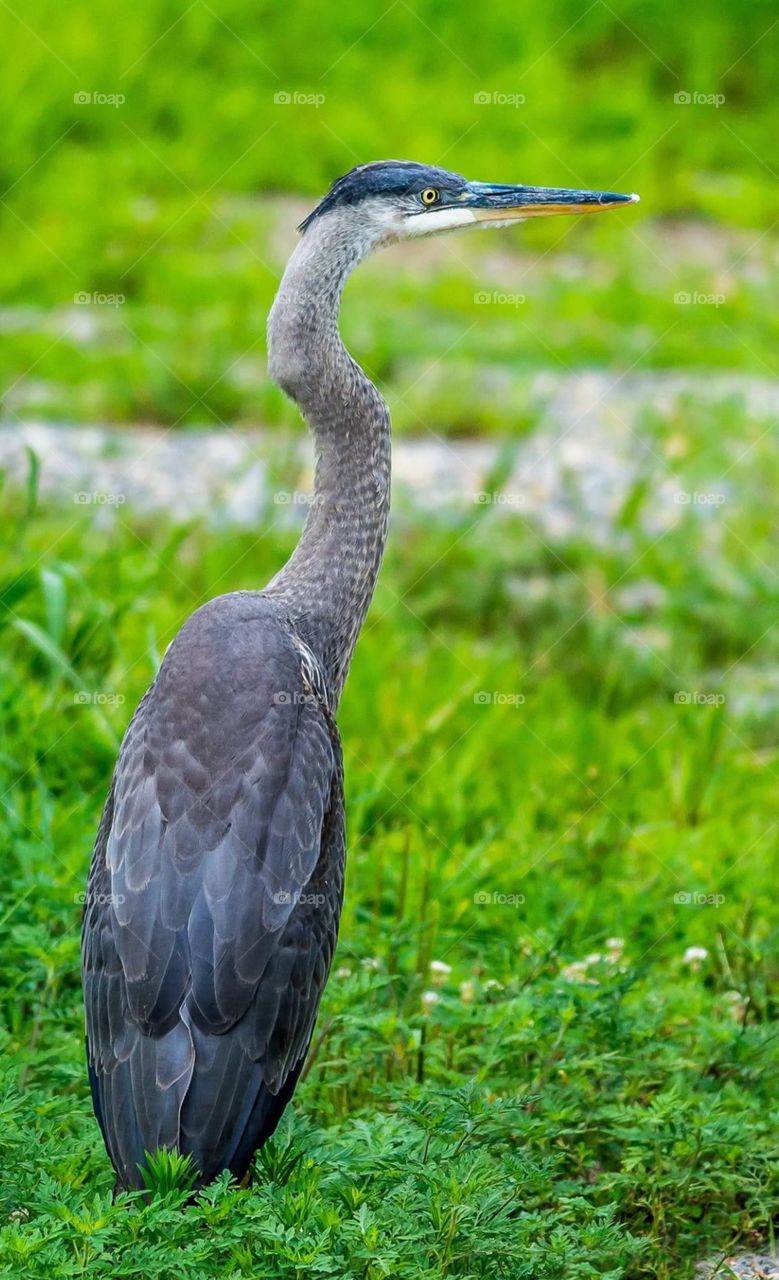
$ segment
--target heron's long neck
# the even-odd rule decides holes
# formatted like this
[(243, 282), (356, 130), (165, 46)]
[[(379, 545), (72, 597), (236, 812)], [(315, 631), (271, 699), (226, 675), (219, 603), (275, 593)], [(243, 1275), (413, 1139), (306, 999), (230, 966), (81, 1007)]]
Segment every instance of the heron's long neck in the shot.
[(339, 299), (347, 275), (366, 250), (337, 228), (314, 224), (306, 233), (289, 262), (269, 319), (269, 370), (273, 378), (296, 401), (314, 433), (316, 449), (315, 491), (303, 533), (289, 561), (270, 583), (266, 592), (287, 608), (298, 631), (322, 663), (332, 695), (339, 698), (359, 632), (372, 596), (386, 539), (390, 494), (390, 424), (387, 408), (377, 390), (347, 352), (337, 330)]

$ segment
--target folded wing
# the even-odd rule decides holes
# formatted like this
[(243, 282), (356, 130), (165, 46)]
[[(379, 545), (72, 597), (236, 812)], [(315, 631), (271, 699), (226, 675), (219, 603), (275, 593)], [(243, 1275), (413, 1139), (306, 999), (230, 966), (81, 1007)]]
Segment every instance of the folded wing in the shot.
[(139, 1186), (143, 1152), (164, 1145), (193, 1153), (205, 1182), (225, 1167), (241, 1177), (254, 1151), (275, 1126), (300, 1072), (334, 950), (343, 886), (344, 835), (340, 745), (331, 713), (306, 676), (299, 648), (275, 604), (249, 593), (215, 599), (190, 618), (167, 654), (157, 679), (139, 707), (125, 738), (96, 842), (83, 929), (83, 960), (89, 1065), (96, 1111), (121, 1184)]

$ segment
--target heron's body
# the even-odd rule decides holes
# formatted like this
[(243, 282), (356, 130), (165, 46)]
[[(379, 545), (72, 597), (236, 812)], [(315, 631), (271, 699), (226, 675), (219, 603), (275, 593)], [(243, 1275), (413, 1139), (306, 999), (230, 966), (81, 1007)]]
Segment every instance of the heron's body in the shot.
[(179, 633), (127, 733), (99, 833), (89, 886), (84, 961), (93, 1098), (107, 1145), (123, 1185), (136, 1185), (144, 1153), (165, 1145), (192, 1152), (206, 1180), (225, 1168), (242, 1177), (256, 1147), (272, 1132), (300, 1071), (335, 944), (343, 884), (344, 843), (341, 753), (334, 717), (315, 680), (310, 682), (285, 611), (258, 592), (216, 598), (193, 615)]
[[(89, 1071), (95, 1109), (120, 1187), (141, 1186), (145, 1153), (162, 1146), (192, 1154), (204, 1184), (227, 1168), (239, 1179), (278, 1122), (300, 1076), (335, 947), (343, 891), (345, 848), (341, 750), (335, 714), (358, 634), (373, 592), (386, 537), (390, 478), (389, 417), (382, 398), (342, 346), (336, 323), (341, 290), (350, 270), (377, 244), (497, 215), (510, 222), (539, 208), (541, 188), (488, 188), (426, 166), (390, 162), (358, 169), (337, 184), (312, 217), (285, 273), (269, 322), (269, 371), (305, 413), (318, 447), (315, 495), (303, 535), (289, 562), (264, 591), (235, 593), (214, 599), (192, 615), (168, 649), (158, 675), (136, 711), (121, 748), (93, 853), (83, 928), (83, 967)], [(592, 193), (543, 193), (549, 210), (593, 204)]]

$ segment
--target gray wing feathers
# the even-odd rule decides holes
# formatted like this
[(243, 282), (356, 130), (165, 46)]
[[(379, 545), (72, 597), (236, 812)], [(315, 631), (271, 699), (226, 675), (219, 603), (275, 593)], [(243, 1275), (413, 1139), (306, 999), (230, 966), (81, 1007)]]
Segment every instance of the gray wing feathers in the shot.
[(97, 1112), (113, 1162), (131, 1185), (145, 1147), (190, 1144), (204, 1170), (234, 1148), (262, 1089), (276, 1095), (305, 1054), (334, 948), (342, 891), (344, 841), (340, 749), (333, 719), (304, 680), (299, 653), (274, 605), (260, 597), (241, 594), (211, 602), (191, 618), (177, 638), (126, 734), (95, 847), (84, 924), (83, 958), (88, 1047)]

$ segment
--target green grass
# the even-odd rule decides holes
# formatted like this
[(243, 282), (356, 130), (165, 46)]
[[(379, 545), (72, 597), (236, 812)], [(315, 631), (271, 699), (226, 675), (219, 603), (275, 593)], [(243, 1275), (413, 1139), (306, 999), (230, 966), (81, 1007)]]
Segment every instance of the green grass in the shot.
[[(630, 421), (651, 449), (605, 539), (581, 520), (576, 536), (544, 536), (521, 516), (466, 502), (443, 523), (396, 508), (390, 548), (342, 704), (350, 843), (342, 935), (307, 1074), (277, 1138), (259, 1155), (250, 1189), (221, 1182), (187, 1205), (190, 1170), (160, 1155), (148, 1175), (153, 1197), (110, 1198), (114, 1180), (89, 1106), (77, 944), (87, 864), (118, 741), (173, 634), (196, 605), (222, 591), (264, 584), (291, 548), (294, 532), (267, 521), (257, 535), (147, 517), (129, 508), (54, 507), (38, 501), (36, 464), (25, 493), (3, 489), (0, 561), (0, 841), (5, 852), (0, 920), (0, 1275), (11, 1277), (351, 1278), (355, 1280), (686, 1280), (697, 1260), (772, 1241), (777, 1208), (777, 948), (775, 792), (779, 760), (774, 516), (779, 469), (769, 412), (749, 411), (737, 388), (716, 403), (655, 395)], [(522, 436), (537, 425), (537, 374), (684, 372), (775, 378), (777, 266), (773, 156), (777, 127), (775, 7), (767, 0), (730, 10), (701, 0), (542, 5), (402, 3), (371, 13), (360, 5), (178, 5), (162, 0), (123, 6), (33, 0), (22, 12), (1, 5), (3, 142), (0, 154), (0, 390), (5, 424), (38, 417), (75, 422), (293, 426), (297, 418), (264, 373), (264, 321), (299, 218), (332, 179), (358, 161), (396, 154), (447, 164), (477, 178), (639, 190), (642, 206), (612, 215), (404, 247), (368, 262), (346, 289), (344, 336), (388, 396), (397, 432)], [(324, 94), (320, 107), (275, 104), (278, 90)], [(477, 92), (524, 93), (522, 108), (474, 103)], [(725, 94), (721, 106), (675, 104), (677, 91)], [(678, 491), (721, 494), (721, 505), (674, 506)], [(124, 94), (119, 107), (74, 102), (78, 91)], [(118, 305), (75, 302), (79, 294), (119, 295)]]
[(112, 1176), (91, 1112), (84, 1068), (78, 962), (79, 896), (118, 738), (177, 626), (200, 601), (220, 591), (263, 583), (291, 546), (292, 532), (211, 533), (197, 523), (174, 528), (119, 510), (115, 517), (37, 507), (34, 494), (5, 497), (8, 538), (0, 571), (3, 641), (0, 659), (2, 836), (5, 854), (1, 999), (5, 1059), (1, 1115), (0, 1256), (8, 1276), (401, 1277), (689, 1277), (694, 1260), (769, 1239), (777, 1202), (777, 953), (775, 789), (779, 748), (772, 697), (758, 693), (778, 663), (770, 501), (778, 480), (769, 438), (736, 414), (718, 419), (689, 409), (683, 421), (647, 423), (647, 439), (689, 491), (729, 469), (727, 502), (713, 511), (690, 509), (664, 536), (642, 531), (651, 497), (637, 489), (605, 550), (584, 537), (546, 544), (516, 514), (443, 526), (396, 518), (387, 562), (342, 704), (350, 835), (347, 892), (339, 952), (320, 1016), (312, 1064), (284, 1130), (259, 1160), (251, 1190), (220, 1184), (185, 1210), (175, 1167), (159, 1168), (150, 1205), (133, 1196), (111, 1205)]
[[(51, 256), (20, 225), (13, 241), (28, 247), (24, 262), (3, 262), (12, 279), (47, 265), (54, 276), (99, 252), (109, 262), (115, 237), (125, 229), (132, 203), (145, 196), (208, 201), (224, 191), (293, 190), (312, 196), (354, 161), (403, 154), (462, 167), (477, 176), (616, 188), (630, 178), (662, 212), (715, 214), (741, 225), (763, 225), (773, 218), (770, 160), (776, 127), (774, 9), (770, 0), (755, 0), (741, 12), (693, 0), (683, 9), (671, 0), (601, 2), (586, 7), (564, 0), (518, 13), (506, 0), (487, 0), (480, 8), (425, 0), (369, 14), (353, 0), (332, 11), (305, 0), (291, 10), (231, 0), (216, 9), (201, 0), (184, 9), (168, 0), (143, 0), (117, 15), (108, 0), (62, 7), (53, 0), (32, 0), (23, 16), (4, 10), (1, 28), (10, 66), (0, 91), (9, 118), (0, 172), (15, 212), (42, 234)], [(481, 93), (523, 94), (522, 105), (478, 104), (473, 98)], [(74, 103), (83, 92), (124, 96), (119, 106)], [(275, 103), (278, 92), (319, 95), (319, 106)], [(720, 105), (675, 103), (678, 93), (725, 96)]]
[[(779, 285), (775, 236), (725, 232), (713, 226), (648, 221), (633, 209), (595, 219), (560, 219), (503, 233), (479, 232), (384, 252), (364, 265), (347, 285), (343, 317), (346, 341), (386, 392), (398, 432), (418, 433), (425, 426), (442, 435), (494, 432), (522, 435), (534, 418), (530, 380), (541, 371), (565, 375), (587, 366), (622, 373), (674, 369), (765, 377), (775, 375), (779, 322), (771, 300)], [(135, 286), (122, 279), (124, 268), (165, 230), (165, 214), (115, 244), (121, 258), (112, 276), (82, 275), (78, 287), (126, 296), (121, 304), (73, 305), (74, 290), (53, 309), (10, 307), (1, 315), (0, 378), (7, 422), (33, 416), (76, 422), (154, 422), (170, 425), (293, 424), (295, 412), (268, 380), (265, 365), (265, 322), (301, 210), (285, 201), (268, 210), (259, 203), (235, 203), (214, 218), (201, 210), (149, 252), (134, 272)]]
[[(414, 428), (414, 413), (440, 430), (478, 431), (496, 425), (489, 392), (473, 375), (495, 363), (532, 369), (551, 360), (624, 368), (640, 357), (647, 365), (734, 368), (763, 374), (776, 368), (776, 276), (773, 152), (779, 119), (774, 5), (758, 0), (737, 11), (698, 0), (578, 4), (564, 0), (522, 11), (502, 0), (474, 6), (419, 0), (369, 15), (353, 0), (332, 9), (307, 0), (289, 8), (231, 0), (217, 9), (202, 0), (183, 7), (166, 0), (140, 0), (117, 16), (109, 0), (67, 5), (35, 0), (20, 14), (0, 6), (0, 33), (9, 66), (0, 86), (0, 108), (7, 123), (0, 160), (1, 314), (0, 388), (5, 416), (38, 414), (83, 421), (277, 421), (285, 412), (264, 378), (264, 319), (290, 242), (277, 234), (355, 162), (400, 154), (450, 165), (475, 177), (640, 191), (644, 204), (595, 228), (558, 222), (510, 233), (486, 260), (454, 240), (447, 267), (430, 276), (415, 256), (366, 274), (351, 288), (346, 329), (365, 359), (397, 391), (451, 346), (458, 358), (449, 389), (436, 382), (412, 408), (396, 403), (397, 426)], [(482, 289), (527, 295), (522, 306), (475, 306), (474, 294)], [(672, 300), (677, 291), (722, 295), (723, 305), (680, 309)], [(748, 229), (712, 261), (706, 244), (723, 227)], [(698, 231), (673, 251), (669, 219), (695, 217)], [(122, 306), (73, 306), (78, 294), (122, 296)], [(521, 107), (473, 101), (484, 92), (524, 95)], [(318, 94), (319, 106), (276, 103), (278, 92)], [(298, 210), (272, 214), (275, 193), (301, 196)], [(719, 105), (674, 102), (678, 92), (725, 97)], [(80, 93), (122, 95), (118, 106), (73, 101)], [(514, 396), (506, 429), (522, 423), (521, 396)]]

